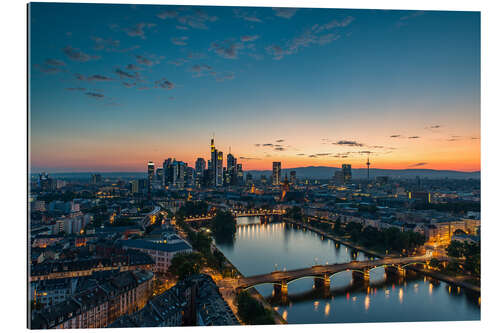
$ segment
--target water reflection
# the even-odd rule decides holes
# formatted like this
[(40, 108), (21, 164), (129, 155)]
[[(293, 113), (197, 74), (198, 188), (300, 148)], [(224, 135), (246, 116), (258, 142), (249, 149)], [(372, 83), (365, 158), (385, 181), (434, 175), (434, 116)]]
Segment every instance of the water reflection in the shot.
[[(384, 268), (377, 268), (370, 271), (370, 282), (352, 280), (352, 272), (345, 271), (336, 274), (330, 278), (330, 287), (314, 286), (314, 279), (306, 278), (288, 283), (288, 294), (274, 294), (272, 284), (255, 287), (289, 323), (375, 322), (380, 321), (463, 320), (480, 320), (480, 296), (428, 277), (422, 276), (409, 270), (406, 279), (401, 279), (390, 274), (386, 276)], [(354, 258), (360, 261), (371, 259), (362, 252), (355, 253), (340, 243), (327, 239), (323, 239), (310, 231), (280, 223), (261, 224), (260, 219), (240, 218), (233, 246), (216, 243), (225, 256), (246, 276), (268, 273), (274, 270), (288, 270), (307, 267), (316, 262), (320, 264), (348, 262)]]

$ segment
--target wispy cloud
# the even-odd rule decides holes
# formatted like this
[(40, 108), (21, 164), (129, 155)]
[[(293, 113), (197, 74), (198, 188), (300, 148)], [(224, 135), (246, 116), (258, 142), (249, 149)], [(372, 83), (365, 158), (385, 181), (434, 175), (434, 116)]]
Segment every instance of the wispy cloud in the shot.
[(260, 23), (262, 20), (256, 16), (256, 11), (249, 11), (239, 8), (235, 8), (233, 11), (233, 12), (235, 16), (236, 17), (247, 21)]
[(141, 22), (129, 28), (125, 28), (124, 30), (129, 36), (134, 37), (139, 37), (142, 39), (146, 39), (145, 33), (145, 29), (149, 29), (156, 26), (156, 24), (152, 23), (147, 23)]
[(66, 46), (63, 50), (64, 54), (70, 59), (74, 61), (83, 62), (87, 62), (92, 60), (96, 60), (100, 58), (100, 56), (90, 55), (85, 53), (79, 49), (71, 47), (72, 46)]
[(153, 55), (144, 56), (140, 55), (136, 55), (135, 57), (137, 62), (140, 64), (145, 65), (149, 67), (153, 66), (160, 63), (161, 60), (164, 59), (164, 56), (157, 56), (153, 54)]
[(116, 74), (121, 78), (135, 79), (139, 77), (138, 76), (137, 72), (133, 74), (122, 70), (119, 68), (118, 67), (115, 71)]
[(241, 36), (240, 39), (243, 42), (249, 42), (257, 40), (259, 37), (259, 35), (243, 35), (245, 36)]
[(421, 137), (419, 136), (409, 136), (408, 139), (418, 139)]
[(280, 143), (286, 141), (283, 139), (280, 139), (276, 140), (276, 142)]
[(195, 9), (183, 7), (182, 10), (167, 10), (162, 12), (157, 15), (157, 17), (164, 20), (167, 19), (174, 19), (183, 26), (176, 26), (176, 28), (182, 30), (186, 30), (190, 28), (199, 29), (208, 29), (207, 22), (214, 22), (218, 20), (218, 16), (213, 16), (208, 14), (204, 11), (198, 8)]
[(332, 143), (335, 145), (347, 146), (356, 147), (362, 147), (365, 145), (363, 144), (353, 140), (339, 140), (339, 141)]
[(399, 138), (402, 136), (398, 134), (396, 135), (391, 135), (390, 138)]
[(90, 97), (99, 99), (104, 98), (104, 95), (100, 93), (91, 92), (87, 92), (84, 94)]
[(282, 59), (286, 55), (296, 54), (301, 49), (309, 47), (313, 45), (323, 45), (328, 44), (340, 38), (341, 37), (340, 33), (336, 31), (331, 31), (335, 28), (346, 27), (355, 19), (353, 17), (349, 16), (341, 20), (335, 20), (322, 25), (317, 24), (304, 30), (300, 35), (290, 40), (283, 45), (273, 44), (266, 47), (266, 51), (276, 60)]
[(157, 88), (161, 88), (170, 90), (174, 88), (175, 86), (175, 84), (169, 81), (164, 78), (163, 78), (160, 80), (155, 81), (155, 87)]
[(216, 42), (212, 42), (211, 45), (210, 51), (214, 51), (216, 53), (220, 56), (227, 59), (237, 59), (239, 50), (243, 48), (243, 44), (232, 40), (226, 40), (221, 42), (217, 41)]
[(261, 160), (261, 158), (251, 157), (246, 157), (240, 156), (239, 159), (244, 160)]
[(421, 163), (417, 163), (409, 165), (409, 167), (417, 167), (424, 166), (428, 164), (427, 162), (419, 162)]
[(289, 19), (295, 15), (298, 9), (299, 8), (272, 8), (274, 12), (275, 15), (279, 17)]
[(173, 37), (171, 38), (171, 42), (176, 45), (184, 46), (188, 44), (187, 43), (186, 41), (190, 38), (186, 36), (182, 36), (180, 37)]

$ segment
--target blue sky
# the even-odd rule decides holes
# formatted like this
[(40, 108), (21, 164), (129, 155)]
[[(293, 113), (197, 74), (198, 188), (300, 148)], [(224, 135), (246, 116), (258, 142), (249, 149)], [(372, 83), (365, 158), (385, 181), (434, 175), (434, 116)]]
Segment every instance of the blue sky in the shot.
[[(217, 145), (227, 153), (229, 147), (250, 168), (265, 168), (274, 160), (283, 160), (291, 166), (332, 165), (347, 162), (358, 164), (366, 157), (360, 152), (336, 143), (343, 141), (360, 143), (381, 161), (381, 166), (399, 168), (424, 162), (428, 167), (479, 170), (480, 78), (480, 13), (462, 12), (210, 7), (32, 3), (30, 9), (31, 166), (35, 170), (64, 171), (140, 171), (149, 158), (158, 162), (170, 156), (191, 163), (199, 156), (207, 158), (209, 137), (215, 132)], [(408, 140), (390, 141), (393, 135), (403, 135)], [(262, 144), (272, 142), (271, 150), (262, 150)], [(419, 136), (419, 144), (408, 138)], [(332, 143), (325, 151), (324, 142)]]

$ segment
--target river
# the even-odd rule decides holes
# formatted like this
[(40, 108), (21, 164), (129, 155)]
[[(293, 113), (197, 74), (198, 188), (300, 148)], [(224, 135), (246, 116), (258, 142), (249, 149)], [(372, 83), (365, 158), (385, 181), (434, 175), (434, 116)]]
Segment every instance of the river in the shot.
[[(350, 272), (341, 272), (331, 278), (330, 288), (315, 288), (313, 278), (304, 278), (288, 283), (288, 296), (274, 295), (273, 285), (262, 285), (255, 287), (287, 321), (294, 324), (416, 321), (480, 320), (480, 308), (477, 295), (410, 271), (405, 279), (386, 277), (384, 268), (377, 268), (370, 271), (370, 285), (353, 283)], [(239, 270), (245, 276), (267, 273), (277, 270), (288, 270), (307, 267), (317, 264), (327, 264), (347, 262), (353, 259), (361, 261), (369, 259), (367, 255), (356, 251), (328, 239), (324, 239), (318, 234), (282, 223), (261, 224), (259, 218), (253, 217), (238, 218), (238, 225), (234, 243), (216, 245)]]

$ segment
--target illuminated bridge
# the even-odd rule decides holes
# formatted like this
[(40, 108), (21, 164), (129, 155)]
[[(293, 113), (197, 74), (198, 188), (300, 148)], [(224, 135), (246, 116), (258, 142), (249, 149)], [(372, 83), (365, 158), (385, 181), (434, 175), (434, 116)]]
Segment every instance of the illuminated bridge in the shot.
[[(281, 216), (285, 214), (285, 210), (276, 210), (278, 209), (272, 210), (261, 209), (245, 210), (234, 210), (230, 209), (229, 211), (233, 214), (234, 217), (262, 217), (277, 216)], [(205, 215), (200, 215), (190, 216), (186, 217), (184, 221), (187, 222), (203, 221), (210, 220), (216, 215), (214, 211), (213, 213), (209, 213)]]
[(389, 258), (367, 261), (352, 261), (348, 263), (344, 263), (327, 265), (317, 265), (312, 267), (292, 270), (288, 271), (277, 271), (266, 274), (239, 278), (235, 283), (234, 287), (237, 289), (246, 289), (263, 284), (273, 284), (276, 292), (287, 293), (287, 288), (288, 284), (296, 280), (304, 278), (314, 278), (316, 285), (330, 286), (330, 280), (335, 274), (346, 271), (351, 271), (354, 280), (369, 281), (369, 271), (378, 267), (385, 267), (387, 273), (405, 276), (406, 272), (405, 267), (419, 264), (427, 267), (431, 258), (434, 258), (440, 261), (448, 261), (448, 257), (432, 257), (427, 255), (421, 256), (397, 258)]

